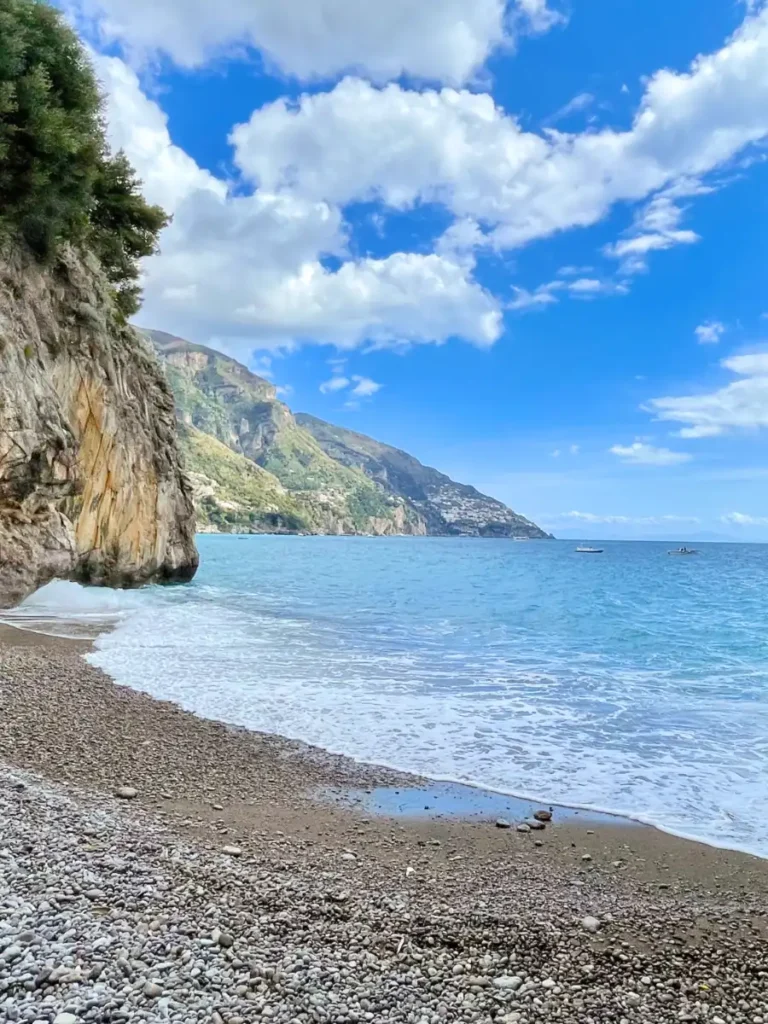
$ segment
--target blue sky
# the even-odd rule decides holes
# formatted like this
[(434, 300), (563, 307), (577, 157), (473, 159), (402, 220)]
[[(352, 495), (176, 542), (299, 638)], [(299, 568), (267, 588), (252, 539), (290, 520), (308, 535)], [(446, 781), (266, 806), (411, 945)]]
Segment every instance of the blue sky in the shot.
[(637, 537), (714, 535), (768, 541), (768, 288), (768, 5), (740, 0), (509, 0), (282, 0), (233, 0), (225, 6), (202, 0), (67, 0), (66, 8), (91, 47), (106, 92), (112, 144), (124, 147), (144, 179), (147, 195), (175, 214), (160, 251), (146, 266), (146, 303), (138, 322), (223, 349), (275, 380), (291, 406), (386, 440), (492, 494), (562, 535)]

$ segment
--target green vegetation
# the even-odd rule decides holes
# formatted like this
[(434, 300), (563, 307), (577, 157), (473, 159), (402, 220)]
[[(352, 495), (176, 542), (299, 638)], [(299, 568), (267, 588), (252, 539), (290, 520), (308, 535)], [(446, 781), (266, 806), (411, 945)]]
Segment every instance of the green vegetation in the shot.
[(295, 497), (287, 493), (272, 475), (243, 456), (234, 452), (217, 439), (191, 427), (181, 425), (180, 433), (187, 471), (191, 472), (198, 494), (198, 523), (202, 526), (214, 526), (223, 532), (296, 532), (309, 531), (314, 527), (311, 518)]
[(111, 155), (105, 134), (101, 99), (97, 81), (84, 49), (59, 12), (40, 0), (0, 0), (0, 239), (21, 240), (40, 261), (53, 261), (64, 243), (91, 249), (100, 260), (114, 291), (118, 309), (126, 318), (139, 308), (138, 260), (156, 251), (157, 235), (169, 220), (161, 208), (147, 204), (140, 192), (140, 184), (124, 154)]

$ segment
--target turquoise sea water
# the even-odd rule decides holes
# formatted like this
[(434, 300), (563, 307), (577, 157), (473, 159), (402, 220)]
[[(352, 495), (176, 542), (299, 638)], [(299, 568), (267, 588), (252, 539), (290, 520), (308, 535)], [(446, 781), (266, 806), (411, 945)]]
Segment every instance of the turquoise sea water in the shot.
[(312, 742), (333, 751), (443, 779), (463, 781), (540, 799), (627, 814), (675, 832), (768, 855), (768, 545), (702, 545), (698, 557), (669, 558), (668, 544), (606, 542), (604, 555), (576, 555), (574, 543), (384, 538), (200, 537), (201, 570), (192, 585), (114, 595), (57, 584), (35, 596), (24, 609), (27, 615), (116, 616), (118, 627), (100, 638), (91, 659), (120, 682), (175, 701), (199, 714)]

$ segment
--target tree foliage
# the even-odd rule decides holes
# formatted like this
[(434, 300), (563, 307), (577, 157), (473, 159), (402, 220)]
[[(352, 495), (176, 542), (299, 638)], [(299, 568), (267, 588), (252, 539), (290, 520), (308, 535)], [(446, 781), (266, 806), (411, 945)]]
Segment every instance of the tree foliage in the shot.
[(115, 291), (119, 310), (129, 317), (139, 306), (139, 259), (156, 251), (158, 233), (169, 221), (162, 208), (149, 205), (141, 194), (140, 183), (124, 154), (112, 154), (106, 141), (102, 99), (93, 69), (80, 42), (58, 12), (41, 0), (0, 0), (0, 236), (22, 240), (40, 260), (52, 260), (64, 243), (88, 247), (98, 256)]

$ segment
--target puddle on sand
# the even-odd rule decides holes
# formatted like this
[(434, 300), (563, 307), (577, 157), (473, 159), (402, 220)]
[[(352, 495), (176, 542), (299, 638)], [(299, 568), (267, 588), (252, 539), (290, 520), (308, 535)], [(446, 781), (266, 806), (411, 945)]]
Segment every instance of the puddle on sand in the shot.
[[(408, 818), (437, 818), (486, 820), (502, 818), (516, 823), (531, 818), (536, 810), (547, 808), (551, 805), (459, 784), (435, 782), (421, 787), (380, 787), (369, 789), (325, 790), (324, 796), (347, 806), (353, 806), (373, 815)], [(553, 820), (558, 823), (617, 826), (639, 825), (632, 820), (595, 811), (555, 806)]]

